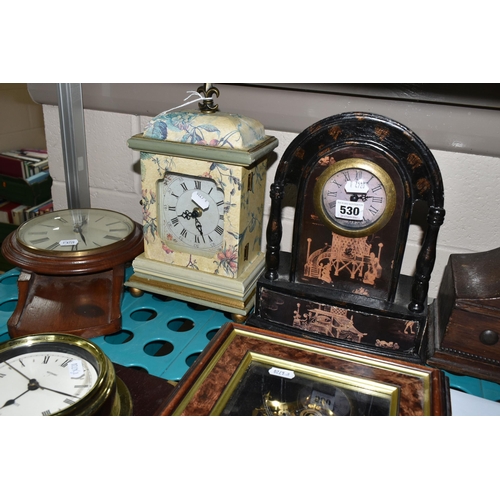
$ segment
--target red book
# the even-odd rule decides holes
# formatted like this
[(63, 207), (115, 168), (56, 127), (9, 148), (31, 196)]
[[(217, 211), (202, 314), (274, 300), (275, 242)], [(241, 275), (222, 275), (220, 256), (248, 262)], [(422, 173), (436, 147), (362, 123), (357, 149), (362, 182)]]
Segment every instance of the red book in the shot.
[(0, 154), (0, 174), (18, 178), (25, 178), (25, 162), (20, 159)]

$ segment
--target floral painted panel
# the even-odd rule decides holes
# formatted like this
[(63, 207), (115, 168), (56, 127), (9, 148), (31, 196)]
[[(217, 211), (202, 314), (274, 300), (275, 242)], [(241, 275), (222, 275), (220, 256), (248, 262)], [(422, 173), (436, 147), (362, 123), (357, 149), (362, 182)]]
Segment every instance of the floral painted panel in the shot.
[(220, 113), (209, 114), (198, 111), (175, 112), (161, 113), (151, 120), (144, 131), (143, 136), (152, 139), (190, 144), (207, 145), (212, 147), (236, 149), (246, 149), (265, 138), (265, 131), (263, 125), (256, 120), (236, 114)]
[[(233, 165), (141, 152), (142, 199), (145, 248), (145, 257), (157, 261), (233, 278), (238, 278), (255, 257), (261, 253), (263, 211), (265, 191), (266, 159), (248, 168)], [(187, 174), (191, 176), (211, 178), (224, 193), (224, 233), (222, 245), (214, 251), (213, 255), (197, 255), (189, 251), (172, 248), (173, 235), (168, 234), (162, 240), (159, 230), (159, 212), (162, 208), (158, 195), (158, 183), (162, 182), (167, 173)]]

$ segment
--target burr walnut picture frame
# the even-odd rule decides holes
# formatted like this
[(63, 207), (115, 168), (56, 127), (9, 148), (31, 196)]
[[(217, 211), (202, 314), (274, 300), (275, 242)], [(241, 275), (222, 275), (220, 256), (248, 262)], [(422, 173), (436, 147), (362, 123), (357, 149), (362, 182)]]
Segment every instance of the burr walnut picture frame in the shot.
[(404, 361), (397, 361), (299, 337), (228, 322), (219, 331), (178, 384), (159, 414), (166, 416), (194, 415), (251, 416), (337, 416), (450, 415), (449, 392), (446, 376), (439, 370)]

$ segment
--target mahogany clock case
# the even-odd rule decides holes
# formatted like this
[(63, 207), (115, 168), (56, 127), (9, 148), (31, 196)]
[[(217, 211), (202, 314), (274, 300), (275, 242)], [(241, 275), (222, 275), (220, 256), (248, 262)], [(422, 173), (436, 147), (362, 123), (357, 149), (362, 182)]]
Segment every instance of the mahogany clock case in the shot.
[(8, 322), (9, 333), (13, 338), (43, 332), (66, 332), (86, 338), (117, 332), (121, 327), (121, 302), (125, 273), (125, 266), (143, 251), (143, 232), (140, 224), (130, 221), (131, 230), (127, 237), (112, 244), (86, 252), (52, 252), (29, 248), (18, 241), (17, 231), (10, 234), (2, 243), (2, 253), (8, 261), (22, 270), (18, 280), (18, 301), (15, 309)]
[[(420, 138), (405, 126), (388, 118), (368, 113), (346, 113), (327, 118), (311, 126), (296, 137), (281, 158), (271, 190), (271, 210), (267, 232), (266, 270), (258, 281), (255, 312), (247, 324), (315, 338), (319, 335), (323, 340), (377, 352), (393, 357), (423, 362), (426, 356), (427, 292), (434, 263), (438, 231), (444, 220), (444, 198), (441, 174), (433, 155)], [(341, 233), (326, 222), (319, 210), (317, 183), (325, 170), (347, 160), (373, 164), (388, 180), (379, 180), (392, 207), (386, 214), (384, 225), (374, 225), (372, 231), (359, 232), (355, 230)], [(421, 202), (428, 209), (425, 234), (413, 277), (402, 275), (401, 268), (411, 219), (417, 202)], [(281, 215), (284, 192), (294, 188), (297, 192), (291, 253), (281, 251), (282, 224)], [(378, 210), (373, 195), (369, 201), (365, 195), (365, 210)]]

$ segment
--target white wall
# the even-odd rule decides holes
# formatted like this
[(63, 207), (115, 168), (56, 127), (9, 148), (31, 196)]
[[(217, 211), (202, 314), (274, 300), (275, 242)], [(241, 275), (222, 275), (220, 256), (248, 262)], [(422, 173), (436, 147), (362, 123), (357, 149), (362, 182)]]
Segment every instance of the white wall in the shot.
[[(441, 169), (445, 191), (446, 220), (440, 231), (436, 264), (431, 281), (429, 296), (436, 297), (443, 270), (451, 253), (478, 252), (500, 247), (500, 219), (496, 211), (497, 186), (500, 182), (500, 158), (432, 150)], [(112, 209), (126, 214), (136, 221), (141, 222), (141, 185), (138, 153), (128, 148), (127, 141), (132, 135), (142, 132), (149, 117), (99, 111), (85, 110), (85, 118), (87, 149), (92, 207)], [(54, 181), (52, 191), (56, 209), (66, 208), (67, 204), (58, 110), (56, 106), (44, 105), (45, 135), (50, 158), (51, 173)], [(412, 226), (406, 251), (403, 272), (412, 275), (422, 233), (418, 226)], [(267, 134), (277, 137), (280, 143), (276, 151), (278, 159), (297, 134), (267, 129)], [(293, 221), (293, 210), (285, 209), (284, 237), (282, 243), (282, 250), (290, 250)], [(277, 159), (269, 168), (267, 182), (269, 187), (272, 183), (277, 165)], [(267, 223), (270, 201), (266, 199), (264, 229)], [(265, 251), (265, 228), (262, 242)]]

